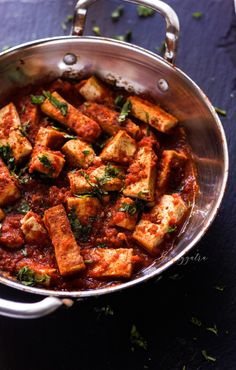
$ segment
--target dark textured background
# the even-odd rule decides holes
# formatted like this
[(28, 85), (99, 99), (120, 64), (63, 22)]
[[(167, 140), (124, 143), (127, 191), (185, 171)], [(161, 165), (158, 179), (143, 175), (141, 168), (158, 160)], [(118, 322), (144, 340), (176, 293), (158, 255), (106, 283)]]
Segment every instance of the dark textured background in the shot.
[[(209, 97), (213, 104), (227, 110), (227, 117), (221, 119), (229, 142), (231, 168), (227, 192), (218, 216), (207, 234), (190, 256), (196, 257), (197, 253), (207, 261), (191, 261), (185, 266), (176, 266), (164, 274), (160, 281), (153, 281), (133, 289), (118, 294), (80, 302), (70, 309), (62, 309), (50, 316), (42, 319), (27, 321), (16, 320), (0, 317), (0, 370), (18, 369), (31, 370), (101, 370), (134, 370), (144, 369), (167, 370), (196, 370), (201, 369), (236, 370), (236, 362), (236, 201), (235, 197), (236, 191), (236, 149), (234, 144), (236, 135), (236, 20), (233, 7), (233, 0), (168, 0), (179, 16), (181, 25), (181, 37), (177, 65), (194, 79)], [(68, 14), (72, 14), (75, 1), (57, 0), (0, 0), (0, 47), (17, 44), (39, 38), (69, 33), (69, 28), (64, 32), (61, 25)], [(158, 15), (145, 19), (138, 19), (135, 6), (125, 4), (125, 14), (116, 25), (110, 21), (110, 14), (119, 2), (101, 0), (90, 10), (86, 33), (91, 34), (92, 25), (99, 25), (103, 35), (112, 36), (125, 33), (130, 28), (133, 33), (132, 42), (152, 50), (161, 45), (164, 35), (164, 23)], [(134, 345), (134, 351), (131, 350), (130, 334), (131, 326), (135, 325), (147, 342), (147, 351)], [(1, 297), (24, 301), (34, 301), (39, 299), (1, 286), (0, 291)], [(202, 349), (216, 358), (216, 362), (206, 362), (201, 353)], [(191, 16), (194, 11), (203, 11), (203, 18), (196, 20)], [(205, 329), (215, 324), (218, 329), (218, 336)], [(202, 322), (201, 327), (191, 324), (191, 317), (196, 317)], [(216, 290), (215, 286), (224, 286), (223, 291)], [(101, 313), (108, 305), (107, 314)]]

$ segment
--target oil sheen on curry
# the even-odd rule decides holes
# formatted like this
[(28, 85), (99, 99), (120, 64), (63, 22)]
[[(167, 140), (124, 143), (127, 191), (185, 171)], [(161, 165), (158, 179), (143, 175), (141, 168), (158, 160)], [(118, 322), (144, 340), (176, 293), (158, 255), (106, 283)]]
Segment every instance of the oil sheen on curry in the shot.
[(164, 257), (173, 246), (183, 224), (187, 221), (197, 190), (196, 178), (191, 153), (184, 130), (178, 123), (178, 119), (147, 97), (136, 96), (102, 82), (94, 75), (85, 80), (77, 81), (58, 80), (42, 87), (21, 89), (8, 104), (0, 109), (0, 275), (25, 284), (58, 290), (84, 290), (112, 286), (134, 278), (155, 261)]

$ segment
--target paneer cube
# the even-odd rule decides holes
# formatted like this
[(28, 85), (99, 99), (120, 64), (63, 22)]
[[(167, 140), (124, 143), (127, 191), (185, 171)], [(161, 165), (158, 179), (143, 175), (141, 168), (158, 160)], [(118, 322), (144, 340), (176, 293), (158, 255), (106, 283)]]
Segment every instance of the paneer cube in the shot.
[(43, 265), (39, 263), (33, 262), (31, 261), (33, 260), (23, 259), (17, 263), (16, 269), (17, 273), (17, 276), (20, 281), (31, 281), (36, 284), (48, 287), (51, 285), (52, 281), (56, 275), (56, 269), (52, 267)]
[(62, 151), (65, 155), (67, 163), (72, 167), (87, 168), (90, 166), (93, 161), (95, 157), (95, 153), (92, 148), (91, 146), (81, 140), (77, 139), (75, 140), (70, 140), (62, 147)]
[(70, 187), (72, 194), (84, 194), (91, 193), (93, 189), (92, 188), (89, 183), (85, 178), (83, 175), (83, 171), (81, 174), (81, 171), (77, 171), (75, 172), (69, 172), (68, 174), (68, 178), (70, 183)]
[(156, 164), (157, 158), (153, 150), (150, 146), (141, 146), (136, 153), (135, 158), (133, 162), (129, 167), (125, 182), (126, 184), (123, 194), (129, 197), (133, 197), (145, 200), (150, 202), (154, 201), (154, 196), (156, 177)]
[(25, 237), (26, 242), (32, 244), (39, 244), (44, 245), (47, 238), (47, 232), (42, 221), (40, 216), (37, 214), (31, 211), (29, 211), (23, 218), (21, 221), (21, 229)]
[(89, 196), (82, 196), (81, 198), (75, 197), (68, 197), (67, 200), (67, 207), (69, 212), (74, 209), (77, 216), (79, 220), (82, 224), (86, 224), (91, 218), (96, 217), (99, 213), (101, 209), (101, 204), (99, 200), (97, 198)]
[(8, 143), (12, 151), (13, 156), (15, 160), (15, 164), (20, 162), (24, 159), (29, 156), (32, 151), (32, 147), (28, 139), (21, 134), (20, 130), (10, 130), (8, 139)]
[(0, 206), (5, 206), (9, 203), (11, 203), (15, 201), (20, 198), (21, 194), (16, 184), (15, 178), (11, 177), (9, 170), (0, 158)]
[(138, 214), (138, 210), (135, 202), (133, 199), (126, 197), (122, 197), (116, 202), (112, 216), (111, 223), (119, 227), (129, 230), (134, 230), (135, 226), (137, 222)]
[(136, 144), (135, 140), (124, 131), (123, 130), (119, 130), (117, 134), (106, 144), (100, 155), (100, 158), (105, 161), (110, 161), (119, 163), (124, 164), (129, 162), (132, 160), (134, 155), (136, 151)]
[(63, 276), (74, 274), (84, 270), (85, 266), (83, 259), (80, 253), (80, 248), (77, 244), (74, 236), (71, 229), (70, 224), (68, 219), (64, 208), (62, 205), (58, 205), (49, 209), (45, 211), (43, 220), (53, 244), (56, 258), (60, 274)]
[(118, 249), (106, 248), (93, 248), (89, 249), (83, 250), (83, 255), (85, 263), (87, 262), (87, 269), (86, 274), (87, 276), (99, 279), (100, 278), (110, 279), (121, 278), (130, 278), (132, 273), (132, 265), (133, 249), (128, 249), (122, 248)]
[(61, 153), (56, 151), (52, 151), (49, 149), (41, 147), (35, 147), (32, 156), (29, 167), (29, 173), (33, 173), (35, 171), (39, 172), (48, 176), (49, 177), (54, 178), (58, 177), (64, 165), (65, 161), (64, 157)]
[(9, 135), (10, 130), (14, 129), (18, 129), (21, 123), (20, 124), (20, 119), (18, 113), (14, 104), (12, 103), (11, 103), (7, 105), (0, 110), (0, 130), (3, 136), (4, 136), (7, 138)]
[(65, 141), (65, 134), (52, 128), (48, 127), (44, 128), (45, 127), (41, 127), (38, 132), (36, 139), (35, 145), (37, 146), (41, 146), (46, 147), (53, 150), (58, 150), (61, 148)]
[[(61, 97), (57, 92), (52, 92), (51, 96), (53, 100), (49, 99), (46, 99), (41, 106), (42, 111), (47, 115), (52, 118), (69, 128), (73, 131), (80, 137), (86, 141), (91, 142), (95, 141), (98, 136), (100, 135), (101, 131), (100, 127), (97, 122), (90, 118), (85, 115), (78, 110)], [(52, 103), (56, 101), (58, 106)]]
[(134, 117), (150, 125), (159, 131), (165, 133), (169, 131), (172, 128), (176, 126), (178, 122), (177, 118), (170, 114), (165, 111), (157, 105), (153, 104), (148, 101), (136, 96), (129, 96), (129, 100), (132, 106), (131, 113)]
[(114, 104), (114, 100), (113, 96), (112, 91), (107, 88), (99, 79), (92, 75), (89, 79), (81, 81), (80, 83), (76, 85), (76, 87), (81, 95), (85, 98), (85, 100), (93, 102), (104, 103), (111, 106)]
[(161, 197), (159, 204), (153, 207), (149, 214), (145, 214), (137, 225), (133, 234), (133, 238), (145, 249), (151, 254), (154, 255), (158, 254), (160, 252), (159, 248), (158, 248), (163, 241), (168, 232), (172, 232), (175, 228), (182, 220), (186, 214), (188, 210), (180, 195), (176, 194), (171, 195), (165, 195)]
[(96, 121), (101, 127), (104, 132), (112, 136), (116, 134), (121, 128), (127, 131), (134, 138), (138, 136), (140, 131), (138, 126), (132, 120), (128, 119), (121, 125), (118, 120), (119, 118), (119, 113), (109, 108), (104, 105), (95, 103), (84, 103), (80, 108), (81, 112)]
[(164, 150), (162, 154), (162, 156), (160, 166), (160, 172), (158, 175), (157, 181), (157, 185), (158, 193), (160, 193), (164, 191), (166, 187), (167, 187), (171, 179), (175, 186), (178, 186), (182, 178), (184, 165), (187, 159), (186, 155), (183, 153), (178, 152), (174, 150)]

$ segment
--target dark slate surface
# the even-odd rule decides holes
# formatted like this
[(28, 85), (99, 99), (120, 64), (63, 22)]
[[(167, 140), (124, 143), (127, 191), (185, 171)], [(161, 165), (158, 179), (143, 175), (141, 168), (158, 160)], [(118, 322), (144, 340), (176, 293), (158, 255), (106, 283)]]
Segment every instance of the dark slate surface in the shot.
[[(214, 105), (227, 110), (227, 118), (222, 118), (230, 149), (230, 160), (231, 168), (227, 192), (218, 216), (207, 234), (190, 256), (196, 260), (188, 262), (185, 266), (176, 266), (163, 275), (162, 280), (152, 282), (118, 294), (80, 302), (70, 309), (62, 309), (49, 317), (31, 321), (23, 321), (0, 317), (0, 369), (49, 370), (75, 369), (104, 370), (148, 369), (163, 370), (206, 370), (210, 369), (225, 370), (236, 370), (236, 275), (236, 201), (235, 197), (236, 159), (235, 141), (236, 133), (236, 18), (233, 7), (233, 0), (168, 0), (179, 15), (181, 26), (181, 38), (177, 62), (178, 66), (193, 78), (206, 93)], [(0, 12), (1, 16), (0, 29), (0, 46), (13, 45), (39, 38), (64, 34), (61, 24), (68, 14), (72, 14), (75, 1), (57, 0), (0, 0)], [(124, 33), (131, 28), (134, 42), (152, 50), (161, 45), (164, 35), (164, 22), (157, 15), (151, 18), (138, 19), (134, 5), (126, 5), (124, 17), (114, 25), (110, 19), (110, 12), (117, 6), (115, 1), (101, 1), (91, 9), (86, 33), (91, 34), (92, 24), (100, 25), (102, 33), (111, 36)], [(147, 351), (136, 346), (131, 351), (130, 332), (132, 325), (136, 325), (138, 330), (147, 342)], [(34, 301), (38, 299), (2, 286), (0, 290), (1, 297), (24, 301)], [(205, 349), (208, 354), (216, 358), (216, 362), (207, 362), (200, 353)], [(203, 11), (203, 18), (196, 20), (191, 17), (194, 11)], [(201, 327), (191, 324), (191, 317), (197, 317), (202, 323)], [(215, 324), (218, 329), (218, 336), (205, 329)], [(111, 308), (106, 315), (95, 312), (104, 309), (108, 304)], [(214, 286), (225, 286), (223, 291), (216, 290)]]

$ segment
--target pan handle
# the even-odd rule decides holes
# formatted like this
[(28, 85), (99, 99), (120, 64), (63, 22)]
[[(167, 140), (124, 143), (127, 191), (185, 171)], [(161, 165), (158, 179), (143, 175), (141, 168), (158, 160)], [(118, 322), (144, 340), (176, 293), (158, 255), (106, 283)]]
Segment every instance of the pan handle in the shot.
[[(161, 14), (165, 18), (166, 24), (166, 34), (165, 45), (166, 47), (164, 57), (168, 62), (173, 63), (175, 59), (177, 51), (180, 27), (178, 18), (175, 12), (170, 6), (163, 2), (158, 0), (124, 0), (124, 1), (133, 3), (144, 6), (149, 7)], [(76, 5), (74, 18), (72, 30), (72, 35), (78, 36), (82, 36), (84, 30), (87, 12), (88, 8), (92, 5), (99, 0), (79, 0)]]
[(33, 303), (22, 303), (14, 302), (2, 299), (0, 299), (0, 315), (13, 318), (32, 319), (42, 317), (47, 315), (53, 312), (63, 305), (70, 306), (74, 303), (69, 299), (63, 299), (61, 300), (57, 298), (53, 297), (48, 297), (39, 302)]

